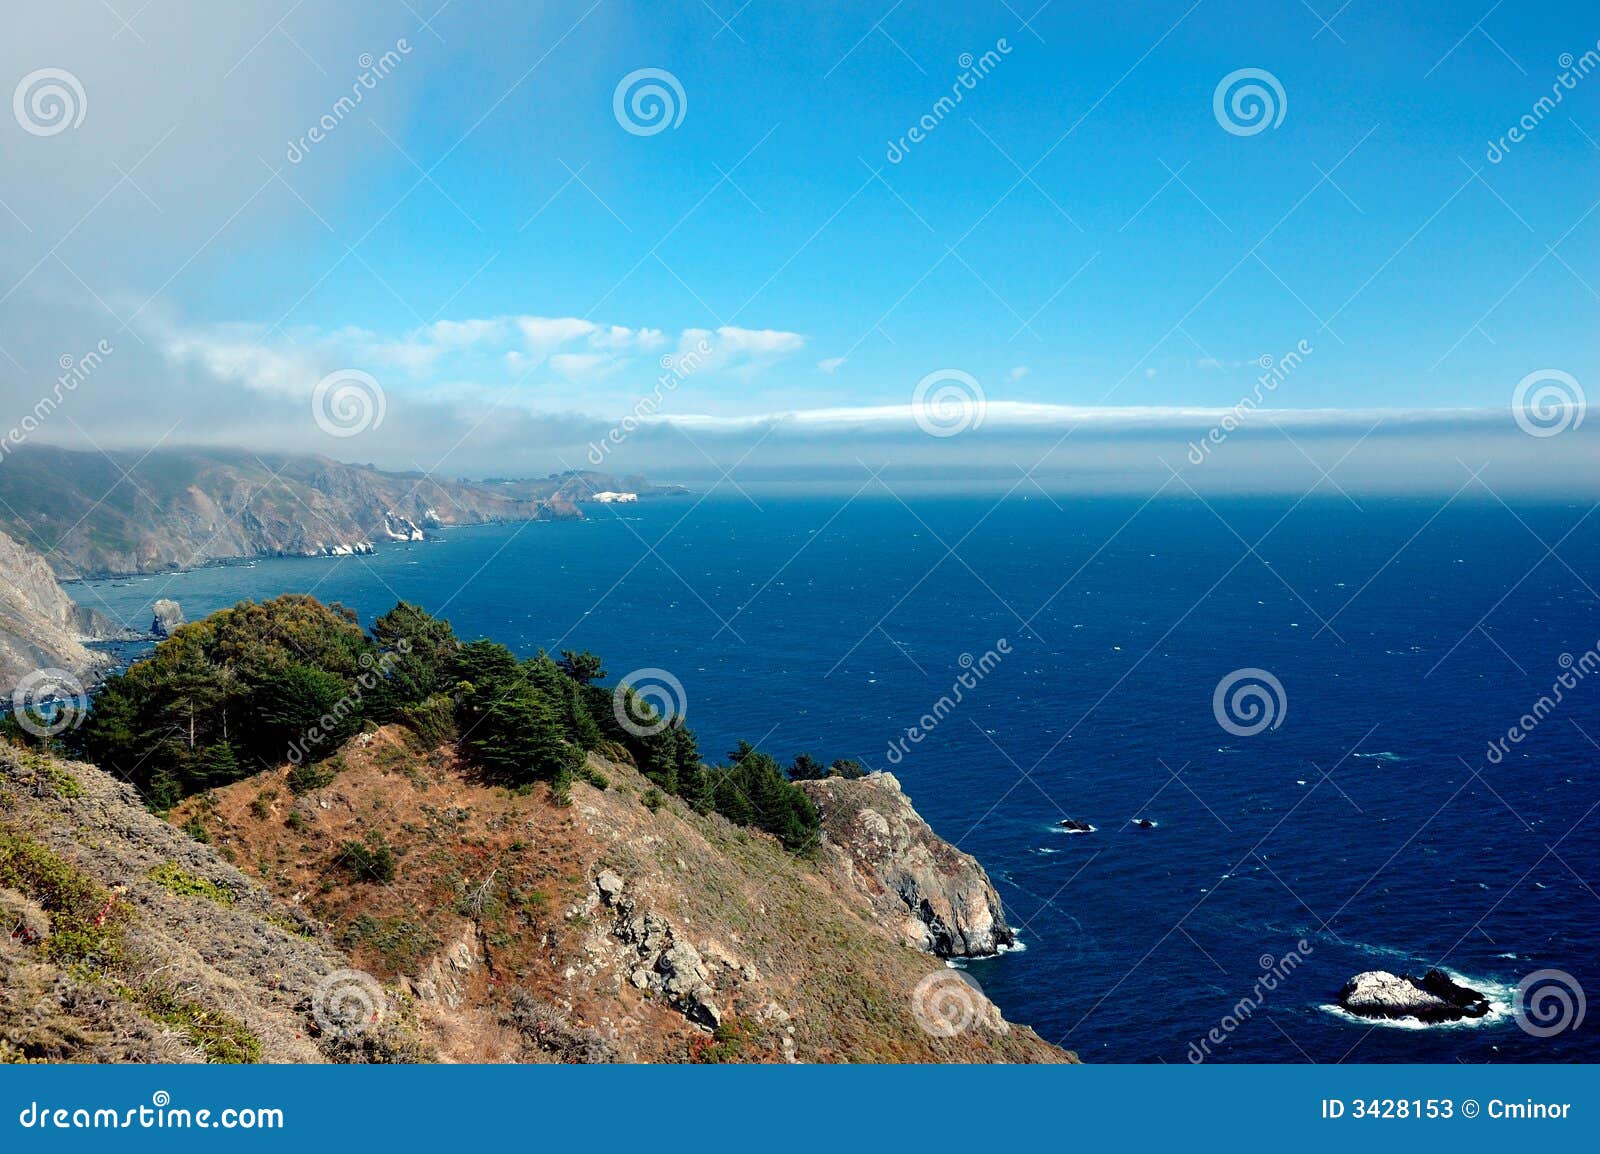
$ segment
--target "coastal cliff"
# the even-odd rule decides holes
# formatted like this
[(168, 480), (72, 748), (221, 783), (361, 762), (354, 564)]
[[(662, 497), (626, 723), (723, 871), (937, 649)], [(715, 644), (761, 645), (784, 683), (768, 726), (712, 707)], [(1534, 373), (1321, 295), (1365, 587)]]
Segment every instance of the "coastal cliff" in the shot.
[(9, 454), (0, 476), (0, 529), (48, 557), (60, 578), (174, 571), (217, 561), (273, 556), (347, 555), (370, 552), (389, 542), (419, 540), (438, 527), (496, 522), (582, 518), (581, 507), (596, 491), (616, 488), (623, 483), (603, 474), (576, 472), (529, 480), (493, 482), (446, 480), (418, 473), (390, 472), (315, 455), (282, 455), (223, 450), (157, 450), (148, 454), (99, 454), (28, 445)]
[[(137, 791), (100, 770), (0, 744), (0, 973), (0, 1058), (56, 1061), (742, 1061), (1070, 1062), (1074, 1058), (1004, 1019), (975, 985), (916, 947), (868, 894), (838, 885), (827, 862), (837, 858), (880, 860), (881, 847), (839, 843), (826, 831), (816, 860), (785, 852), (776, 840), (670, 802), (656, 809), (644, 803), (652, 784), (628, 764), (590, 755), (609, 788), (577, 783), (570, 807), (476, 783), (448, 750), (420, 751), (404, 732), (388, 727), (352, 741), (327, 785), (297, 793), (288, 770), (270, 771), (187, 801), (164, 822), (144, 809)], [(342, 844), (377, 832), (400, 864), (390, 884), (363, 884), (330, 865)], [(950, 885), (986, 887), (979, 866), (960, 863)], [(888, 782), (858, 784), (882, 807)]]
[[(577, 781), (569, 808), (479, 784), (450, 750), (422, 752), (399, 730), (387, 727), (347, 746), (328, 785), (296, 796), (286, 771), (270, 772), (182, 804), (170, 819), (203, 830), (213, 845), (318, 924), (397, 999), (413, 1007), (421, 1034), (450, 1061), (722, 1061), (1056, 1062), (1073, 1060), (1023, 1027), (1007, 1022), (976, 986), (916, 942), (868, 888), (841, 883), (835, 862), (885, 860), (882, 843), (858, 844), (847, 825), (826, 829), (814, 856), (789, 854), (777, 840), (665, 798), (628, 762), (590, 754), (589, 767), (608, 788)], [(853, 783), (918, 831), (909, 866), (929, 893), (994, 893), (979, 865), (935, 838), (903, 797), (888, 805), (888, 782)], [(377, 831), (397, 862), (395, 881), (379, 888), (327, 867), (342, 846)], [(991, 939), (1010, 940), (996, 904)], [(960, 922), (980, 941), (979, 919)]]
[(58, 669), (85, 678), (102, 664), (102, 656), (85, 647), (84, 641), (110, 636), (116, 628), (101, 616), (74, 604), (58, 583), (46, 559), (0, 531), (0, 690), (7, 694), (18, 681), (37, 670)]
[[(0, 747), (0, 897), (20, 1001), (0, 1002), (0, 1043), (25, 1057), (154, 1060), (169, 1052), (157, 1025), (185, 1022), (207, 1060), (348, 1060), (750, 1062), (1061, 1062), (1075, 1059), (1003, 1017), (972, 975), (945, 960), (991, 954), (1014, 939), (981, 865), (936, 836), (888, 774), (811, 781), (817, 759), (798, 755), (790, 767), (743, 741), (719, 764), (702, 756), (693, 732), (621, 681), (608, 688), (601, 658), (585, 650), (520, 657), (492, 640), (460, 641), (449, 623), (403, 601), (364, 628), (352, 611), (288, 593), (172, 627), (150, 657), (106, 678), (87, 715), (53, 737), (21, 731)], [(53, 966), (81, 992), (52, 1004)], [(155, 890), (192, 902), (187, 914)], [(218, 1024), (214, 1044), (196, 1022)]]
[(798, 783), (820, 810), (824, 832), (823, 849), (831, 875), (842, 892), (871, 906), (887, 925), (898, 925), (907, 944), (942, 957), (981, 957), (995, 954), (1016, 941), (1005, 921), (1000, 898), (978, 861), (937, 836), (915, 810), (894, 776), (882, 771), (856, 780), (833, 777)]

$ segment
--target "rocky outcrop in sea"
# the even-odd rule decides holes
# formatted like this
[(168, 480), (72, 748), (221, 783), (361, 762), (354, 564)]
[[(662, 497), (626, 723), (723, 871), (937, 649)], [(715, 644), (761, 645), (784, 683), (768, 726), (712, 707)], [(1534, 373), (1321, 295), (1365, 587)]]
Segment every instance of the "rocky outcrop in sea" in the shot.
[(1369, 1019), (1391, 1019), (1412, 1018), (1428, 1024), (1445, 1023), (1486, 1016), (1490, 1008), (1487, 998), (1481, 993), (1459, 983), (1439, 969), (1430, 969), (1421, 978), (1384, 971), (1367, 971), (1354, 976), (1339, 990), (1338, 1003), (1346, 1011)]

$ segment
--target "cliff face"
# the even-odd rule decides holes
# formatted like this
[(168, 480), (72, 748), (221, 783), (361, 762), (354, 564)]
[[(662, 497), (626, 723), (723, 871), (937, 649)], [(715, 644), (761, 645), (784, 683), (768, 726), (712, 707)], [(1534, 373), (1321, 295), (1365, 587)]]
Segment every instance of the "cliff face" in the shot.
[(83, 678), (101, 663), (101, 657), (81, 644), (85, 639), (107, 635), (109, 625), (92, 613), (75, 605), (61, 588), (45, 559), (0, 531), (0, 690), (9, 695), (12, 686), (31, 672), (43, 669), (61, 669)]
[(258, 455), (234, 451), (159, 450), (148, 455), (83, 453), (29, 444), (9, 455), (0, 474), (0, 529), (49, 556), (59, 577), (155, 572), (193, 567), (210, 561), (276, 555), (346, 554), (370, 551), (388, 541), (421, 539), (432, 527), (505, 521), (582, 517), (578, 503), (613, 480), (597, 474), (576, 474), (498, 484), (444, 480), (341, 463), (319, 456)]
[(856, 781), (833, 778), (799, 783), (822, 813), (829, 874), (842, 892), (877, 911), (886, 924), (897, 927), (907, 943), (942, 957), (987, 957), (1014, 943), (1014, 934), (1005, 923), (1000, 898), (978, 861), (938, 837), (914, 809), (895, 778), (887, 773), (874, 773)]
[[(893, 917), (872, 887), (843, 880), (842, 862), (882, 861), (880, 843), (858, 848), (845, 826), (832, 827), (815, 855), (796, 858), (771, 838), (661, 798), (632, 766), (590, 755), (609, 789), (576, 782), (569, 807), (555, 805), (541, 785), (527, 795), (481, 784), (446, 750), (417, 751), (399, 729), (387, 728), (346, 746), (331, 784), (297, 796), (283, 771), (270, 772), (186, 802), (170, 819), (204, 829), (214, 845), (304, 914), (388, 990), (391, 1005), (413, 1007), (419, 1028), (447, 1061), (1064, 1061), (1072, 1058), (1002, 1017), (974, 982), (917, 945), (938, 945), (937, 933), (914, 943), (900, 897)], [(938, 842), (889, 780), (847, 784), (910, 830), (908, 865), (936, 907), (949, 894), (948, 925), (974, 951), (984, 943), (984, 912), (960, 894), (993, 895), (977, 863)], [(386, 845), (396, 861), (392, 882), (362, 880), (340, 863), (352, 840)], [(1006, 939), (995, 899), (988, 912), (988, 941)]]

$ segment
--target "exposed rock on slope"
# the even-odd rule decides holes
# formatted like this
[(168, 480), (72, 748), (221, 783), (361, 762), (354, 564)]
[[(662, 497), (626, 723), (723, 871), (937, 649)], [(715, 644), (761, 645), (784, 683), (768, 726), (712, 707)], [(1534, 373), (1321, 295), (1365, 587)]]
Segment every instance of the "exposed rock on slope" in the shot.
[[(955, 971), (907, 941), (904, 904), (887, 923), (876, 897), (835, 877), (835, 859), (856, 854), (826, 838), (817, 857), (795, 857), (772, 838), (662, 798), (632, 766), (590, 755), (609, 789), (576, 782), (569, 807), (555, 805), (542, 786), (523, 794), (481, 784), (448, 748), (421, 752), (392, 726), (347, 745), (329, 784), (296, 797), (283, 770), (262, 774), (185, 803), (171, 820), (200, 822), (216, 845), (322, 924), (362, 967), (414, 997), (419, 1020), (448, 1061), (963, 1061), (1060, 1062), (1071, 1057), (1004, 1019), (975, 986), (946, 989)], [(993, 895), (976, 864), (937, 841), (903, 801), (890, 806), (885, 782), (851, 783), (906, 827), (922, 885), (936, 906), (945, 895)], [(1006, 940), (995, 901), (987, 922), (973, 899), (951, 897), (948, 918), (973, 946)], [(366, 882), (341, 863), (351, 842), (378, 839), (395, 855), (393, 883)], [(960, 1028), (940, 1029), (948, 1001), (929, 989), (955, 995)], [(943, 884), (935, 877), (946, 865), (957, 873)]]
[(979, 862), (938, 837), (916, 812), (894, 776), (880, 772), (853, 781), (835, 777), (800, 783), (821, 811), (826, 838), (823, 848), (842, 891), (857, 896), (879, 911), (887, 922), (900, 926), (906, 942), (943, 957), (988, 956), (1016, 941), (1004, 920), (1001, 900)]
[(353, 1040), (319, 1027), (329, 1016), (327, 980), (350, 965), (308, 921), (274, 899), (209, 848), (145, 811), (136, 791), (91, 766), (64, 763), (0, 744), (0, 1059), (109, 1062), (415, 1060), (429, 1055), (404, 1025), (400, 1004), (372, 1006), (382, 1025)]
[(84, 647), (83, 640), (109, 635), (111, 626), (99, 616), (74, 604), (61, 588), (45, 559), (0, 531), (0, 687), (7, 695), (18, 680), (35, 670), (55, 668), (83, 676), (103, 662), (101, 656)]

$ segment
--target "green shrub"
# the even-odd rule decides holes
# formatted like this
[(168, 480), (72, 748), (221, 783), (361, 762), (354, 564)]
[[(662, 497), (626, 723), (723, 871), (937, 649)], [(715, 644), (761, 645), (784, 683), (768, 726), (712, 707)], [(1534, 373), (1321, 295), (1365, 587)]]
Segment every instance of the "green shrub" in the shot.
[(368, 881), (386, 884), (392, 882), (397, 874), (396, 858), (392, 850), (385, 844), (370, 845), (352, 840), (344, 843), (339, 854), (339, 862), (359, 881)]
[(322, 761), (301, 763), (292, 766), (287, 775), (287, 784), (292, 794), (300, 795), (323, 788), (332, 782), (343, 767), (342, 761), (337, 758), (332, 758)]
[(231, 907), (236, 903), (238, 896), (232, 890), (184, 870), (176, 862), (167, 861), (151, 869), (147, 877), (175, 894), (200, 897), (220, 905)]

